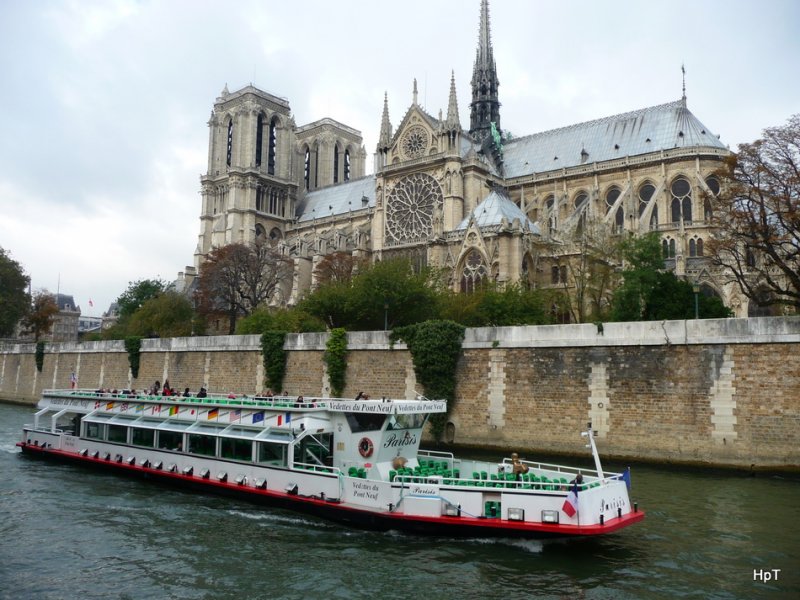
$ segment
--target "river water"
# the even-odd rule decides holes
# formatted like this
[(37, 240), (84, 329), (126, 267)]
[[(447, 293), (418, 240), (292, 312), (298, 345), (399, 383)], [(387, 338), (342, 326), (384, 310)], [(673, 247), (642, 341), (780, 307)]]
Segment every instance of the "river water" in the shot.
[[(32, 422), (32, 408), (0, 403), (0, 599), (119, 599), (402, 598), (453, 599), (580, 598), (603, 599), (648, 598), (800, 598), (800, 478), (762, 475), (751, 477), (737, 473), (633, 466), (632, 498), (648, 513), (644, 523), (601, 539), (560, 542), (431, 538), (354, 530), (312, 518), (224, 498), (198, 495), (138, 480), (22, 456), (15, 446), (24, 422)], [(774, 575), (770, 582), (754, 581), (754, 571)]]

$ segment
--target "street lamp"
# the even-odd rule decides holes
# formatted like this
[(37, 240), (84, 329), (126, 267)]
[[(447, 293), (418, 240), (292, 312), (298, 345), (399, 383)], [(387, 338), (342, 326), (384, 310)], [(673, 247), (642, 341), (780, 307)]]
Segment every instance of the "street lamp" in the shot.
[(699, 298), (700, 286), (698, 282), (694, 282), (692, 287), (693, 289), (694, 295), (695, 319), (699, 319)]

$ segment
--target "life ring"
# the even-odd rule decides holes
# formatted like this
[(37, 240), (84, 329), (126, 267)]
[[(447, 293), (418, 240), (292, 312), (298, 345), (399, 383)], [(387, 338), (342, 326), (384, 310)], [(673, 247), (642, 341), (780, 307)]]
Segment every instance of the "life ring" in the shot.
[(373, 442), (369, 438), (365, 437), (360, 440), (358, 444), (358, 448), (359, 452), (362, 457), (366, 458), (370, 457), (373, 453), (374, 447)]

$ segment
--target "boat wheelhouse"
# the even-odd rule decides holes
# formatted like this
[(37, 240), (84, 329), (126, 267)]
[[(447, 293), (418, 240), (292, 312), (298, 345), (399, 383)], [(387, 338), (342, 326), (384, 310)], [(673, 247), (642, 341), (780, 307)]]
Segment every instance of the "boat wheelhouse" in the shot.
[(446, 412), (446, 403), (422, 398), (413, 400), (351, 400), (324, 398), (202, 397), (151, 396), (131, 393), (113, 394), (83, 390), (47, 390), (40, 401), (33, 424), (25, 425), (19, 447), (27, 454), (77, 462), (310, 513), (349, 524), (381, 530), (393, 529), (428, 534), (524, 537), (570, 537), (606, 534), (640, 521), (645, 515), (628, 499), (629, 473), (603, 473), (590, 426), (585, 433), (595, 460), (596, 472), (589, 474), (572, 467), (520, 460), (514, 455), (499, 462), (458, 459), (450, 453), (420, 450), (423, 428), (430, 414)]

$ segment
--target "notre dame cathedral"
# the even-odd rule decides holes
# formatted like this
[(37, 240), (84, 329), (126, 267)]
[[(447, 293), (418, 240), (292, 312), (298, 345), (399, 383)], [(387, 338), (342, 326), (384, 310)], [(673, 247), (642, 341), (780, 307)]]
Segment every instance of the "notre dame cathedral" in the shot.
[(468, 291), (481, 282), (520, 283), (533, 287), (570, 287), (570, 272), (562, 265), (581, 251), (575, 241), (587, 227), (602, 227), (613, 234), (659, 231), (667, 266), (708, 294), (717, 294), (739, 317), (748, 315), (748, 301), (734, 285), (717, 280), (704, 257), (704, 243), (708, 238), (713, 196), (720, 191), (713, 174), (730, 152), (688, 108), (685, 95), (676, 101), (522, 137), (505, 136), (501, 124), (498, 71), (493, 56), (487, 0), (480, 5), (479, 39), (471, 82), (469, 129), (460, 123), (455, 78), (451, 76), (448, 106), (436, 116), (427, 113), (418, 103), (415, 81), (412, 101), (396, 128), (391, 125), (388, 98), (383, 101), (380, 134), (374, 158), (374, 174), (365, 175), (366, 154), (360, 131), (328, 117), (297, 127), (288, 100), (249, 86), (231, 93), (225, 86), (211, 114), (207, 173), (202, 176), (201, 227), (191, 278), (210, 249), (235, 242), (267, 241), (294, 261), (293, 281), (287, 281), (276, 304), (292, 304), (315, 285), (315, 266), (326, 254), (344, 252), (374, 261), (402, 255), (417, 264), (444, 267), (450, 272), (453, 289)]

